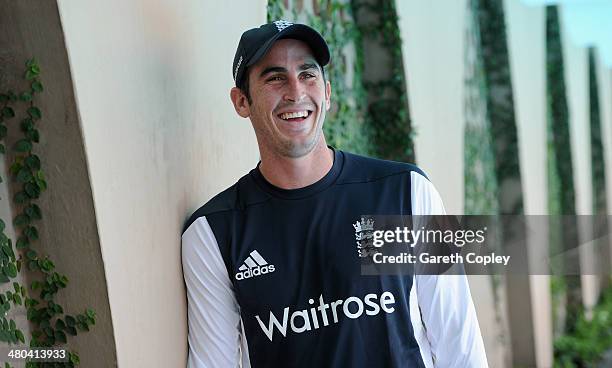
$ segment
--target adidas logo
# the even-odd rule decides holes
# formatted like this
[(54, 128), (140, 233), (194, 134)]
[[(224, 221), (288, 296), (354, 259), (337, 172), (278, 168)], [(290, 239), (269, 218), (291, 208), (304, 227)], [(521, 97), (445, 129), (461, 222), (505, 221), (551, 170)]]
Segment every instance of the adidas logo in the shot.
[(273, 272), (275, 271), (275, 266), (269, 263), (259, 254), (257, 250), (253, 250), (244, 262), (239, 268), (239, 272), (236, 273), (235, 278), (238, 280), (242, 280), (261, 275)]

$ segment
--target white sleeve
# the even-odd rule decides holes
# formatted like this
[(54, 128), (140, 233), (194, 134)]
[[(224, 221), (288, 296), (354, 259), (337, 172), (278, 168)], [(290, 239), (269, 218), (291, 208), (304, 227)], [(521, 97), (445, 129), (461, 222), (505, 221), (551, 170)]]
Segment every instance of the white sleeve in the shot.
[[(411, 318), (415, 333), (418, 342), (427, 367), (446, 368), (486, 368), (488, 365), (483, 342), (466, 275), (416, 275), (414, 284), (417, 292), (411, 290)], [(413, 215), (446, 215), (442, 201), (435, 187), (424, 176), (412, 171), (411, 176), (412, 191), (411, 195)], [(413, 306), (412, 300), (415, 295), (416, 299)]]
[(217, 241), (206, 218), (201, 216), (189, 226), (182, 236), (182, 258), (184, 278), (187, 290), (188, 310), (188, 338), (189, 352), (187, 368), (224, 367), (238, 367), (243, 354), (247, 361), (242, 363), (242, 367), (249, 367), (248, 355), (242, 331), (239, 307), (233, 291), (233, 286), (222, 258)]

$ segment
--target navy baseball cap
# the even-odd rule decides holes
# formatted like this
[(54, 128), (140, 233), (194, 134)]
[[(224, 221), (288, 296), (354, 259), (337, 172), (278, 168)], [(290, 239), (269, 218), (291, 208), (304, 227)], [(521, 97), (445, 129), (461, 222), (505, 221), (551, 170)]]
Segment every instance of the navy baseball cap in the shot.
[(242, 35), (234, 58), (232, 72), (236, 86), (241, 85), (247, 68), (261, 59), (268, 51), (272, 46), (274, 42), (280, 39), (295, 39), (300, 40), (308, 44), (314, 54), (315, 58), (321, 67), (327, 65), (330, 60), (330, 55), (328, 45), (320, 34), (315, 30), (307, 25), (294, 23), (282, 20), (279, 20), (245, 31)]

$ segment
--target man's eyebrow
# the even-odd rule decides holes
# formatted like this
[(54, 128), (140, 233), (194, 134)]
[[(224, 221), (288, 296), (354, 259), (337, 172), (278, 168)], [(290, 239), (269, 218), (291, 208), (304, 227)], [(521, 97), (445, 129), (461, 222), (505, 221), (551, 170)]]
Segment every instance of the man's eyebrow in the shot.
[[(259, 77), (262, 78), (266, 75), (271, 73), (278, 72), (287, 72), (287, 69), (283, 67), (277, 66), (272, 66), (266, 68), (261, 72)], [(299, 66), (298, 70), (301, 71), (309, 70), (311, 69), (315, 69), (319, 70), (319, 67), (317, 63), (313, 62), (307, 62)]]

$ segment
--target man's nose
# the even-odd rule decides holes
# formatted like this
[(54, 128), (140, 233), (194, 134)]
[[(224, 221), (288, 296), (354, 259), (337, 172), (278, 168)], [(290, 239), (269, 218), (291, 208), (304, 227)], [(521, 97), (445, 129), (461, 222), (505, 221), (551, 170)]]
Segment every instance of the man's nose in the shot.
[(304, 90), (302, 85), (298, 77), (287, 77), (286, 89), (284, 95), (284, 100), (293, 102), (297, 102), (301, 101), (304, 96)]

